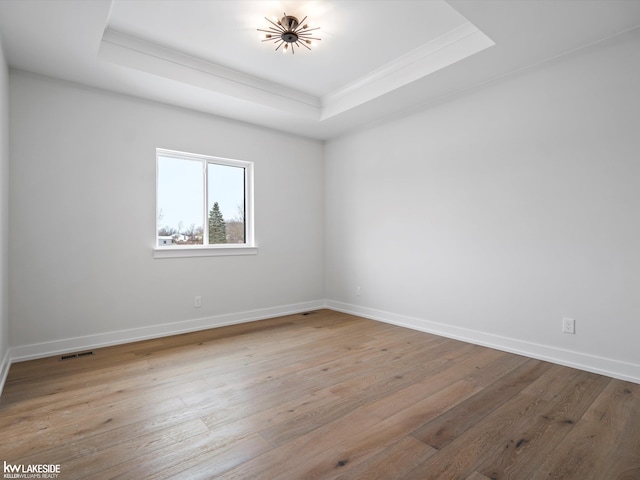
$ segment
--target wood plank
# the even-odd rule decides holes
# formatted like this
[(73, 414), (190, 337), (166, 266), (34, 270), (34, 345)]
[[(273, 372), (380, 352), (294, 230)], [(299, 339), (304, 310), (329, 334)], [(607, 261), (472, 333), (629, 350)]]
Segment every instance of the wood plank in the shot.
[[(544, 409), (548, 402), (544, 400), (530, 397), (526, 395), (518, 394), (501, 404), (500, 409), (495, 409), (480, 421), (470, 424), (467, 430), (458, 432), (455, 436), (447, 435), (446, 441), (437, 454), (431, 457), (408, 474), (406, 478), (423, 478), (435, 480), (445, 478), (464, 478), (477, 470), (478, 466), (488, 458), (498, 457), (502, 454), (504, 442), (524, 429), (532, 416), (539, 415)], [(518, 448), (524, 443), (519, 441), (514, 447)], [(446, 416), (456, 408), (446, 411)]]
[[(261, 432), (263, 436), (276, 445), (280, 445), (297, 436), (315, 428), (323, 422), (330, 422), (349, 412), (359, 409), (374, 401), (381, 399), (413, 383), (418, 379), (423, 379), (440, 366), (442, 362), (447, 362), (445, 358), (436, 358), (431, 362), (423, 363), (418, 367), (406, 367), (396, 370), (386, 370), (381, 374), (377, 370), (368, 375), (359, 377), (358, 389), (353, 389), (347, 397), (340, 397), (336, 400), (325, 404), (322, 408), (313, 414), (295, 417), (290, 422), (270, 428)], [(332, 388), (332, 392), (336, 389)]]
[(424, 379), (408, 386), (365, 406), (363, 410), (374, 414), (382, 419), (387, 418), (401, 411), (439, 391), (440, 391), (462, 379), (468, 379), (468, 376), (479, 368), (482, 368), (495, 359), (504, 357), (506, 354), (495, 350), (478, 347), (477, 349), (467, 351), (465, 355), (459, 357), (457, 362), (447, 363), (442, 368), (435, 371)]
[(258, 478), (268, 478), (274, 480), (278, 478), (296, 478), (293, 472), (302, 465), (308, 464), (319, 458), (326, 456), (327, 452), (331, 452), (337, 439), (346, 439), (363, 429), (369, 428), (380, 421), (377, 417), (356, 412), (344, 415), (319, 427), (304, 433), (287, 443), (273, 449), (258, 457), (254, 458), (223, 474), (218, 476), (219, 480)]
[(465, 478), (465, 480), (491, 480), (490, 478), (483, 475), (478, 472), (472, 472), (470, 475)]
[[(362, 464), (381, 454), (398, 439), (410, 436), (416, 425), (435, 418), (478, 391), (479, 387), (462, 380), (443, 389), (386, 419), (367, 427), (363, 426), (349, 438), (341, 438), (334, 443), (333, 448), (324, 455), (303, 464), (297, 465), (293, 471), (289, 472), (294, 478), (330, 478), (335, 475), (342, 474), (348, 475), (353, 470), (360, 470)], [(437, 451), (431, 447), (421, 449), (423, 460)]]
[(501, 377), (495, 382), (472, 397), (439, 417), (433, 421), (419, 428), (414, 432), (413, 436), (437, 449), (441, 449), (459, 436), (519, 393), (529, 384), (551, 367), (551, 365), (540, 361), (531, 359)]
[(571, 430), (562, 442), (531, 477), (535, 479), (548, 478), (590, 479), (625, 479), (640, 478), (640, 423), (640, 385), (616, 380), (612, 380), (592, 404), (582, 418)]
[[(502, 450), (500, 455), (492, 457), (477, 467), (477, 471), (491, 478), (499, 479), (514, 478), (533, 478), (538, 472), (542, 463), (557, 449), (561, 447), (565, 437), (611, 380), (606, 377), (586, 372), (573, 371), (572, 375), (573, 381), (565, 384), (561, 375), (558, 380), (566, 387), (556, 391), (555, 396), (532, 395), (528, 392), (534, 389), (523, 391), (523, 395), (548, 401), (548, 406), (538, 414), (532, 415), (521, 431), (514, 430), (512, 435), (502, 440)], [(548, 387), (544, 392), (551, 392)]]
[[(92, 475), (96, 478), (122, 479), (143, 478), (166, 478), (177, 475), (182, 471), (192, 468), (205, 463), (211, 472), (217, 475), (216, 470), (223, 466), (227, 469), (269, 451), (270, 446), (257, 434), (237, 437), (224, 431), (209, 431), (190, 438), (189, 441), (159, 448), (152, 452), (124, 462), (115, 462), (107, 469), (96, 469)], [(100, 453), (98, 468), (110, 464), (105, 460), (114, 457), (104, 456)]]
[(52, 445), (59, 445), (82, 438), (88, 437), (145, 419), (151, 419), (163, 414), (176, 411), (184, 408), (184, 404), (176, 397), (170, 397), (148, 402), (146, 405), (135, 408), (130, 408), (125, 404), (113, 409), (92, 409), (78, 416), (71, 412), (61, 418), (39, 417), (27, 420), (4, 431), (11, 432), (10, 441), (4, 446), (4, 441), (0, 442), (1, 451), (6, 458), (21, 458), (27, 455), (31, 455), (48, 448)]
[(409, 472), (425, 459), (436, 453), (434, 449), (410, 436), (405, 436), (395, 443), (387, 445), (385, 449), (367, 460), (354, 467), (349, 469), (343, 473), (340, 473), (343, 468), (349, 466), (349, 462), (338, 461), (336, 465), (336, 472), (338, 476), (334, 477), (327, 475), (322, 478), (335, 478), (339, 480), (394, 480)]
[[(173, 450), (190, 443), (199, 436), (210, 432), (199, 418), (164, 428), (155, 429), (141, 435), (137, 432), (126, 429), (119, 430), (120, 442), (112, 442), (112, 446), (106, 447), (106, 443), (88, 442), (88, 444), (82, 441), (74, 442), (76, 446), (82, 447), (83, 451), (78, 451), (76, 455), (71, 458), (62, 446), (21, 460), (23, 464), (46, 462), (64, 465), (64, 472), (73, 472), (74, 477), (89, 478), (93, 477), (105, 469), (106, 459), (117, 459), (119, 464), (127, 462), (137, 462), (149, 455), (157, 455), (157, 452), (167, 449)], [(105, 440), (106, 435), (102, 434), (95, 439), (101, 441)], [(91, 454), (87, 454), (86, 448), (92, 448)]]

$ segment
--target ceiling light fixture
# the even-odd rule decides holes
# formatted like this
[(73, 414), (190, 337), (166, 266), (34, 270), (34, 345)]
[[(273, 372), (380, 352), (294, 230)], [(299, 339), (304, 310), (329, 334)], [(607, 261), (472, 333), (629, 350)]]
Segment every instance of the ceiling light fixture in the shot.
[(265, 17), (268, 22), (272, 24), (267, 30), (263, 29), (256, 29), (264, 34), (261, 38), (263, 42), (270, 41), (274, 41), (277, 46), (276, 51), (282, 47), (285, 54), (290, 49), (293, 55), (295, 53), (294, 49), (294, 45), (298, 47), (302, 46), (310, 50), (310, 45), (313, 46), (315, 41), (319, 41), (321, 38), (313, 37), (310, 32), (320, 29), (320, 27), (309, 28), (309, 24), (305, 23), (307, 15), (300, 22), (295, 16), (289, 16), (285, 13), (281, 19), (276, 21)]

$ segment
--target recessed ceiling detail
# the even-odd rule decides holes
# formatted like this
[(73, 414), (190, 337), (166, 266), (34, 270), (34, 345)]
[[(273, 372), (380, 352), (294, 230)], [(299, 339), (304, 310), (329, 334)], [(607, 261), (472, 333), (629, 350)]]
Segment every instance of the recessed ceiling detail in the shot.
[(318, 119), (320, 110), (320, 98), (256, 77), (237, 71), (155, 44), (107, 28), (104, 33), (98, 52), (98, 59), (179, 82), (183, 84), (261, 105), (303, 118)]
[[(489, 0), (365, 0), (349, 2), (342, 0), (312, 0), (298, 3), (291, 0), (196, 1), (176, 0), (150, 1), (133, 0), (75, 1), (0, 1), (1, 45), (10, 68), (72, 82), (319, 139), (328, 139), (434, 105), (477, 86), (587, 48), (600, 48), (599, 42), (612, 41), (621, 34), (636, 39), (640, 33), (640, 1), (616, 0), (493, 1)], [(281, 11), (307, 17), (320, 27), (321, 47), (295, 55), (274, 54), (274, 43), (257, 41), (256, 29), (266, 25), (264, 18)], [(304, 4), (304, 11), (293, 10)]]
[(436, 72), (494, 45), (493, 41), (471, 23), (465, 22), (459, 26), (432, 40), (404, 54), (364, 76), (322, 97), (322, 119), (328, 118), (356, 107), (362, 104)]
[[(231, 68), (214, 60), (216, 49), (209, 58), (197, 57), (190, 52), (174, 47), (168, 39), (174, 39), (173, 45), (188, 46), (179, 42), (179, 37), (152, 37), (153, 31), (128, 23), (118, 8), (124, 2), (115, 2), (97, 55), (103, 60), (246, 101), (318, 122), (340, 115), (438, 71), (494, 45), (492, 40), (444, 2), (433, 1), (421, 5), (422, 10), (416, 10), (414, 16), (407, 17), (404, 27), (409, 40), (419, 43), (412, 45), (401, 42), (396, 54), (375, 55), (369, 61), (369, 71), (360, 72), (352, 67), (372, 54), (369, 50), (386, 49), (388, 41), (375, 35), (359, 35), (348, 29), (343, 33), (346, 46), (333, 41), (337, 34), (315, 55), (301, 57), (293, 63), (260, 58), (253, 61), (264, 66), (262, 72), (255, 72), (250, 64), (250, 56), (256, 52), (238, 48), (238, 55), (247, 55), (247, 61), (239, 68)], [(272, 25), (266, 29), (257, 29), (267, 36), (263, 41), (276, 43), (276, 50), (293, 51), (301, 46), (309, 48), (319, 27), (309, 27), (306, 15), (300, 22), (296, 17), (286, 14), (278, 21), (263, 17)], [(332, 76), (338, 80), (331, 89), (322, 94), (308, 88), (309, 84), (325, 76)], [(156, 15), (167, 20), (172, 11), (163, 11), (162, 2), (154, 5)], [(359, 57), (345, 56), (343, 50), (355, 44), (363, 44), (356, 52)], [(429, 31), (416, 33), (425, 15), (429, 15)], [(286, 73), (277, 81), (268, 80), (274, 70)], [(332, 36), (331, 21), (324, 19), (329, 23), (326, 34)], [(382, 9), (377, 18), (381, 20), (386, 10)], [(157, 42), (161, 38), (166, 38), (163, 44)], [(128, 28), (125, 33), (117, 28)], [(340, 12), (349, 12), (342, 7)], [(235, 44), (232, 37), (228, 42)], [(378, 31), (374, 24), (373, 31)]]
[(293, 55), (295, 52), (295, 47), (304, 47), (310, 51), (315, 41), (320, 41), (320, 38), (314, 36), (311, 32), (321, 29), (317, 27), (310, 28), (306, 21), (306, 16), (300, 21), (294, 16), (290, 16), (285, 13), (279, 21), (272, 20), (266, 17), (264, 18), (272, 25), (265, 29), (258, 29), (258, 31), (263, 32), (262, 42), (274, 42), (276, 46), (276, 51), (283, 47), (283, 51), (286, 52), (290, 50)]

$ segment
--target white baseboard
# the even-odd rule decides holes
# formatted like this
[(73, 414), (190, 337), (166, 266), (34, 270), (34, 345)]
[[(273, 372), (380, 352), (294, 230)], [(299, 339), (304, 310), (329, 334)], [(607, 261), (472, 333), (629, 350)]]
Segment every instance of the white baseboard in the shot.
[(120, 344), (260, 320), (324, 308), (355, 315), (396, 325), (538, 359), (640, 384), (640, 365), (620, 361), (500, 336), (364, 307), (330, 300), (301, 303), (202, 318), (72, 338), (14, 347), (10, 348), (0, 363), (0, 395), (4, 386), (11, 363)]
[(417, 330), (463, 341), (562, 365), (640, 384), (640, 365), (563, 349), (549, 346), (458, 327), (355, 305), (330, 300), (326, 300), (325, 307), (334, 310)]
[(1, 360), (0, 367), (0, 394), (2, 393), (9, 371), (11, 363), (11, 359), (10, 354), (11, 350), (7, 349), (3, 359)]
[(324, 307), (324, 301), (312, 301), (262, 309), (195, 319), (124, 330), (103, 333), (14, 347), (10, 348), (10, 363), (18, 362), (68, 353), (155, 338), (225, 326), (299, 313)]

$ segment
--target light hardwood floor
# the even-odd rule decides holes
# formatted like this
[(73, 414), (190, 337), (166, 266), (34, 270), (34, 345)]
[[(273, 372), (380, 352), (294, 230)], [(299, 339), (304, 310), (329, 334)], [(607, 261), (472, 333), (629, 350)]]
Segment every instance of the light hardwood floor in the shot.
[(62, 361), (52, 358), (13, 364), (0, 403), (0, 460), (13, 464), (60, 464), (60, 479), (108, 478), (331, 479), (566, 479), (593, 480), (640, 479), (640, 385), (322, 309), (309, 315), (298, 315), (94, 350), (95, 355)]

